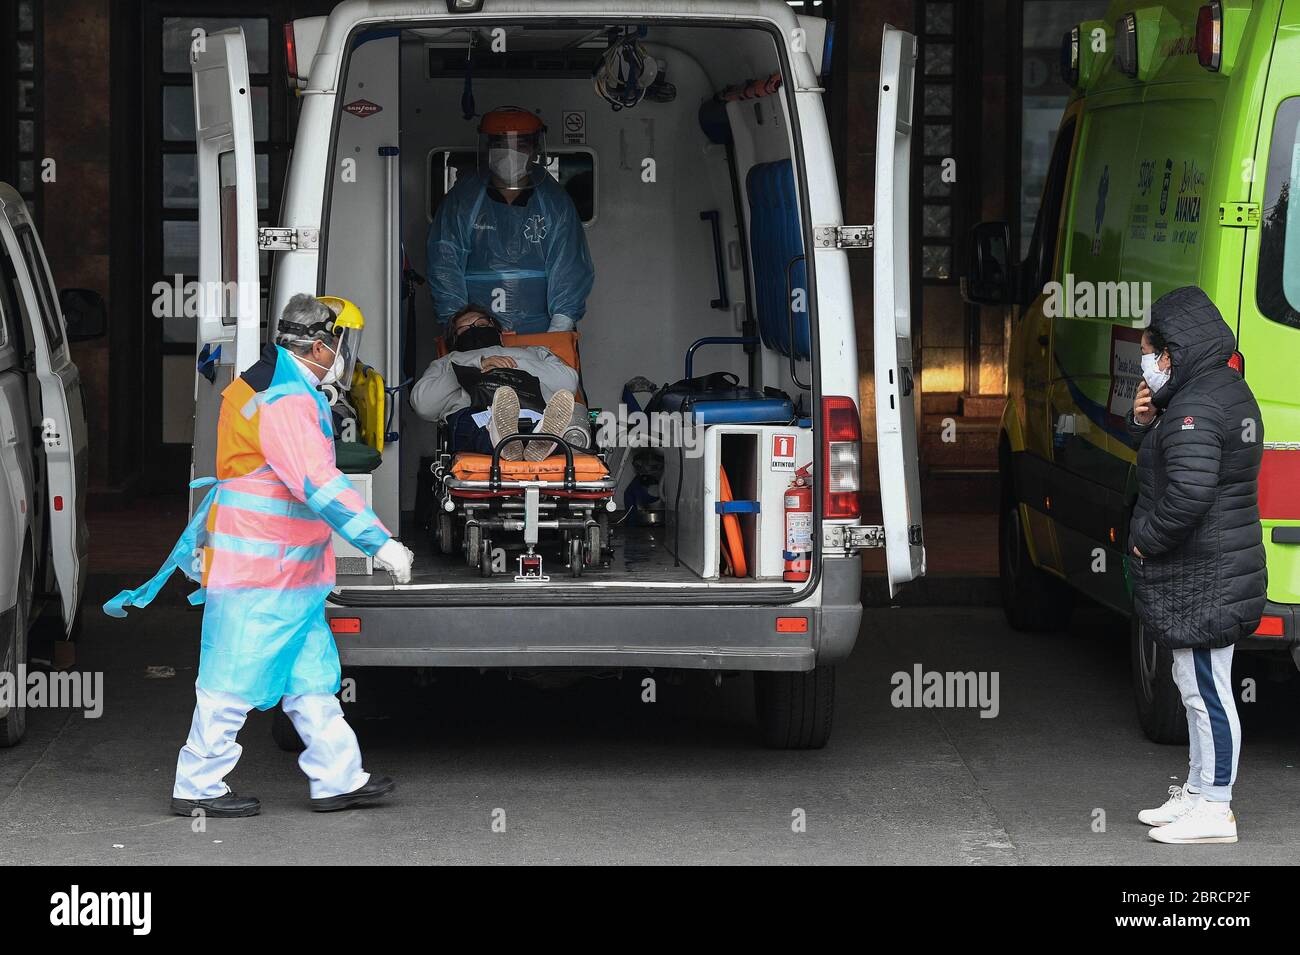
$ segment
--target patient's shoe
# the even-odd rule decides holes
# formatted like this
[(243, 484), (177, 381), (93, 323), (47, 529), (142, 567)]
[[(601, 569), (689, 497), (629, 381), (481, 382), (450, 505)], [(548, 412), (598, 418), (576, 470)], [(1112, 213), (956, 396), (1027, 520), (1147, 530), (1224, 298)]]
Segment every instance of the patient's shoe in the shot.
[[(535, 432), (561, 437), (571, 422), (575, 403), (574, 395), (569, 391), (561, 389), (555, 392), (546, 405), (542, 419)], [(524, 451), (525, 460), (533, 462), (541, 461), (552, 454), (557, 446), (550, 442), (530, 441)]]
[[(489, 437), (495, 449), (503, 437), (518, 433), (520, 405), (517, 393), (510, 386), (501, 386), (495, 392), (491, 408), (491, 418), (489, 422)], [(500, 459), (507, 461), (519, 461), (523, 455), (523, 442), (514, 441), (501, 448)]]

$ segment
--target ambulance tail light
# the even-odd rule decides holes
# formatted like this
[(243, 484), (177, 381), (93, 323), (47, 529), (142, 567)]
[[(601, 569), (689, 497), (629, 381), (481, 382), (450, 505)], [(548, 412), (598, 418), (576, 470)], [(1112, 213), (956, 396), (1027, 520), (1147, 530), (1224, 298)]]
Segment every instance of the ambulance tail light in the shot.
[(1223, 9), (1219, 0), (1214, 0), (1198, 9), (1195, 33), (1195, 42), (1198, 61), (1203, 68), (1213, 72), (1220, 71), (1222, 63), (1223, 39)]
[(1278, 616), (1264, 615), (1261, 620), (1254, 635), (1258, 636), (1275, 637), (1280, 637), (1285, 636), (1285, 629), (1283, 617)]
[(299, 73), (298, 59), (294, 25), (293, 20), (285, 23), (283, 28), (286, 54), (286, 71), (291, 86), (296, 86), (300, 78)]
[(1266, 444), (1263, 452), (1257, 487), (1258, 504), (1261, 520), (1284, 521), (1300, 520), (1300, 449), (1288, 447), (1270, 447)]
[(822, 401), (822, 494), (823, 516), (828, 519), (856, 519), (860, 517), (861, 429), (857, 406), (852, 398), (841, 396), (825, 396)]
[(1239, 351), (1234, 351), (1231, 355), (1227, 363), (1232, 368), (1240, 374), (1244, 379), (1244, 355)]

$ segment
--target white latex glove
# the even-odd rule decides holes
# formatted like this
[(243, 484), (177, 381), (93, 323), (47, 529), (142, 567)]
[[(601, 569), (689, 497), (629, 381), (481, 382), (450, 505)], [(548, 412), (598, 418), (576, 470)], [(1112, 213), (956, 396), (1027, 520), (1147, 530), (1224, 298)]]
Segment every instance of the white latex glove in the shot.
[(573, 331), (575, 327), (575, 321), (567, 315), (557, 314), (551, 317), (548, 332), (564, 332)]
[(394, 538), (390, 538), (379, 550), (375, 555), (375, 560), (392, 575), (397, 584), (406, 584), (410, 582), (413, 557), (413, 552)]

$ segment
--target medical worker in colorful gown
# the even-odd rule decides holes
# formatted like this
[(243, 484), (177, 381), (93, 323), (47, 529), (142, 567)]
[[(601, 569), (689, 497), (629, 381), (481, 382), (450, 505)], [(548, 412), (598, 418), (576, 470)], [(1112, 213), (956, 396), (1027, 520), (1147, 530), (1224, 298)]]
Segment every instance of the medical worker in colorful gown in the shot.
[(469, 303), (483, 303), (500, 319), (504, 330), (525, 334), (573, 330), (586, 311), (586, 300), (594, 283), (594, 271), (580, 216), (566, 190), (546, 171), (545, 128), (539, 117), (525, 110), (507, 106), (485, 114), (479, 126), (478, 174), (463, 175), (438, 206), (427, 236), (427, 271), (437, 322), (445, 328), (452, 315)]
[(171, 809), (185, 816), (200, 810), (213, 817), (250, 816), (261, 811), (258, 799), (233, 793), (224, 781), (243, 751), (235, 739), (249, 711), (282, 705), (306, 747), (298, 763), (309, 779), (312, 809), (325, 812), (373, 801), (393, 791), (393, 780), (364, 772), (359, 746), (336, 697), (342, 683), (339, 657), (323, 607), (335, 581), (331, 535), (334, 531), (374, 559), (399, 582), (409, 582), (412, 554), (392, 536), (335, 465), (331, 413), (320, 384), (347, 385), (364, 319), (354, 305), (343, 300), (297, 295), (287, 304), (277, 330), (277, 344), (266, 346), (258, 361), (224, 390), (218, 426), (216, 478), (199, 479), (193, 486), (213, 485), (158, 575), (134, 591), (124, 591), (104, 605), (110, 616), (125, 616), (125, 608), (146, 606), (177, 567), (203, 585), (190, 602), (205, 603), (195, 709), (190, 733), (178, 759)]

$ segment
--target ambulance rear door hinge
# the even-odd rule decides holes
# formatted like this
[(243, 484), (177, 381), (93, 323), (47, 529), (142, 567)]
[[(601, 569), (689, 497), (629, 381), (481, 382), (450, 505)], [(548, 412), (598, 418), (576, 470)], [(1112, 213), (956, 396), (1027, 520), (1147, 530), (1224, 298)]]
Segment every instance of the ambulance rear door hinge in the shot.
[(1219, 204), (1219, 225), (1224, 227), (1247, 228), (1258, 228), (1261, 221), (1261, 207), (1259, 203), (1241, 202), (1227, 202)]
[(857, 249), (872, 248), (875, 228), (871, 225), (840, 225), (838, 226), (818, 226), (814, 228), (814, 248)]
[(827, 523), (823, 525), (823, 550), (830, 550), (854, 552), (858, 550), (880, 548), (885, 547), (885, 533), (882, 525), (843, 525)]
[(260, 251), (282, 251), (315, 250), (319, 248), (319, 228), (292, 228), (258, 227), (258, 247)]

